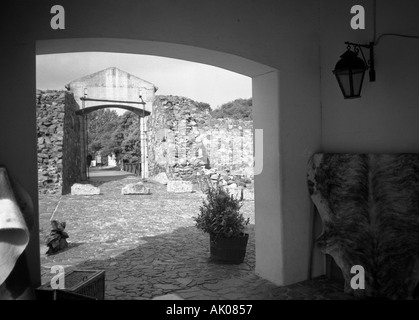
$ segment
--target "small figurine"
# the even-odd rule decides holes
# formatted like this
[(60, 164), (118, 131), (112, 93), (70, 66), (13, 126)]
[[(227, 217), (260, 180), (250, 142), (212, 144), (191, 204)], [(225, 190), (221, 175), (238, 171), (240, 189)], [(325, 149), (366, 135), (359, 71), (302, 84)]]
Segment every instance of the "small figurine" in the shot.
[(70, 237), (68, 235), (64, 230), (66, 226), (66, 222), (60, 222), (56, 220), (52, 220), (51, 223), (52, 229), (49, 236), (46, 237), (46, 244), (49, 248), (46, 254), (52, 254), (56, 253), (61, 250), (65, 249), (68, 245), (66, 238)]

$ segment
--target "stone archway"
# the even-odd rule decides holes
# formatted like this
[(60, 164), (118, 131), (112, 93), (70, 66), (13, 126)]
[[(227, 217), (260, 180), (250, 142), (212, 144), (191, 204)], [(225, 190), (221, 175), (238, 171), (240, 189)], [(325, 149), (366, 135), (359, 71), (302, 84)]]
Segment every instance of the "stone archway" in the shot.
[(231, 54), (178, 44), (150, 41), (108, 38), (81, 38), (77, 39), (66, 39), (37, 41), (36, 54), (44, 54), (95, 51), (154, 55), (180, 59), (212, 65), (248, 76), (252, 78), (253, 103), (256, 108), (254, 115), (254, 129), (264, 129), (264, 145), (269, 146), (269, 157), (263, 156), (263, 171), (255, 177), (256, 245), (256, 273), (264, 278), (280, 285), (285, 284), (282, 235), (281, 231), (282, 227), (281, 216), (278, 212), (281, 207), (281, 198), (277, 196), (282, 193), (280, 179), (280, 146), (278, 141), (280, 134), (278, 122), (279, 116), (279, 109), (271, 107), (279, 105), (279, 73), (277, 69)]
[(96, 110), (115, 107), (131, 111), (138, 115), (140, 119), (141, 150), (141, 178), (148, 178), (148, 170), (147, 155), (148, 151), (146, 135), (146, 124), (145, 117), (151, 114), (155, 93), (158, 89), (155, 85), (149, 82), (127, 72), (114, 67), (109, 68), (87, 75), (72, 81), (66, 85), (67, 90), (72, 92), (76, 108), (75, 114), (79, 116), (80, 124), (80, 135), (81, 145), (80, 152), (81, 164), (80, 168), (82, 181), (87, 178), (87, 168), (86, 164), (87, 154), (87, 133), (86, 115)]
[[(141, 142), (141, 178), (148, 178), (148, 166), (147, 159), (148, 149), (145, 131), (147, 130), (145, 117), (149, 116), (151, 113), (143, 108), (118, 104), (112, 105), (112, 104), (100, 105), (93, 105), (89, 107), (76, 110), (75, 113), (79, 117), (80, 127), (80, 132), (79, 134), (81, 142), (80, 155), (81, 163), (80, 167), (82, 181), (88, 179), (87, 168), (88, 142), (88, 128), (87, 115), (95, 111), (107, 108), (120, 108), (135, 113), (139, 119)], [(83, 102), (90, 100), (99, 103), (107, 102), (105, 100), (84, 98)], [(125, 101), (120, 101), (123, 103), (128, 104), (131, 102)]]
[(118, 104), (107, 105), (99, 104), (94, 106), (93, 106), (86, 109), (85, 110), (81, 109), (77, 111), (76, 112), (77, 115), (86, 115), (90, 113), (101, 109), (110, 108), (118, 108), (133, 112), (134, 113), (141, 117), (150, 115), (150, 112), (148, 111), (136, 108)]

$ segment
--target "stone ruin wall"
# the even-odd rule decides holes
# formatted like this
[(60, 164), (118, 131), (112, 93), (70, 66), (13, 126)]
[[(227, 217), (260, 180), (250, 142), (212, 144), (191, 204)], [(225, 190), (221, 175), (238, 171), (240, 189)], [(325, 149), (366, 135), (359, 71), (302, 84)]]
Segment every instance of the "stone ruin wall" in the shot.
[(38, 158), (38, 188), (40, 193), (45, 194), (53, 194), (57, 193), (61, 190), (62, 182), (62, 162), (63, 148), (64, 126), (65, 92), (59, 91), (45, 91), (37, 90), (37, 102), (36, 106), (37, 116)]
[[(186, 180), (195, 182), (198, 174), (222, 179), (225, 184), (231, 184), (235, 183), (244, 187), (252, 186), (253, 174), (253, 125), (252, 121), (225, 119), (213, 119), (209, 113), (201, 110), (193, 100), (187, 98), (174, 96), (158, 96), (153, 106), (152, 116), (147, 117), (148, 137), (148, 157), (150, 177), (165, 171), (170, 178), (176, 180)], [(64, 91), (46, 90), (48, 91), (37, 90), (37, 104), (38, 166), (38, 186), (40, 194), (65, 194), (69, 192), (72, 184), (81, 181), (80, 162), (80, 137), (79, 133), (81, 118), (74, 113), (78, 106), (71, 93)]]
[(248, 121), (228, 119), (213, 119), (209, 113), (200, 110), (195, 102), (187, 98), (172, 96), (158, 96), (153, 107), (152, 115), (148, 117), (149, 172), (151, 177), (165, 171), (170, 179), (196, 181), (197, 175), (208, 174), (214, 179), (217, 175), (229, 184), (237, 181), (234, 176), (247, 177), (240, 184), (249, 183), (249, 178), (253, 179), (253, 121)]
[(78, 132), (79, 124), (79, 120), (74, 113), (77, 106), (72, 95), (66, 91), (46, 90), (37, 90), (36, 99), (38, 151), (38, 189), (40, 194), (59, 194), (68, 192), (70, 185), (80, 179), (80, 144)]

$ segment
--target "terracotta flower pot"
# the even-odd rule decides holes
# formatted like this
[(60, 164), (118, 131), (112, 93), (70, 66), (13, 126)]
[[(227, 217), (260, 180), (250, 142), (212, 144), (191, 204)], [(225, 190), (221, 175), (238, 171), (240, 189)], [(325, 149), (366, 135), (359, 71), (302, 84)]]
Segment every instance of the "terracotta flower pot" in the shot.
[(239, 264), (243, 262), (246, 252), (247, 244), (249, 236), (246, 232), (243, 236), (233, 237), (225, 237), (218, 235), (210, 234), (210, 252), (212, 260), (224, 263), (233, 264)]

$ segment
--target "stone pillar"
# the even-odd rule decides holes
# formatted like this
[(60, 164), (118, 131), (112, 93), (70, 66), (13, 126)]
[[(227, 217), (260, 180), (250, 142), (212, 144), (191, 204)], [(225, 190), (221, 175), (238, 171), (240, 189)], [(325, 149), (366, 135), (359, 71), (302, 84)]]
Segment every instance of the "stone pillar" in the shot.
[(86, 156), (87, 158), (86, 149), (87, 145), (86, 134), (86, 129), (85, 116), (81, 116), (79, 117), (80, 127), (79, 125), (80, 131), (80, 151), (81, 159), (80, 163), (81, 179), (83, 180), (87, 180), (87, 161)]
[(143, 176), (144, 178), (148, 178), (149, 177), (148, 162), (148, 131), (146, 118), (143, 118), (144, 136), (144, 140), (143, 138), (144, 144), (144, 171), (143, 169), (144, 174)]
[(140, 137), (141, 155), (141, 178), (145, 178), (145, 142), (146, 144), (145, 137), (144, 126), (145, 120), (144, 122), (144, 117), (140, 116), (139, 122), (140, 126)]
[(81, 180), (81, 137), (80, 120), (81, 116), (76, 115), (75, 111), (79, 109), (72, 93), (66, 91), (65, 96), (64, 121), (64, 134), (62, 144), (62, 194), (66, 194), (71, 192), (71, 186), (76, 182), (80, 182)]
[(141, 178), (148, 178), (148, 155), (147, 134), (147, 122), (144, 117), (140, 117), (140, 132), (141, 152)]

